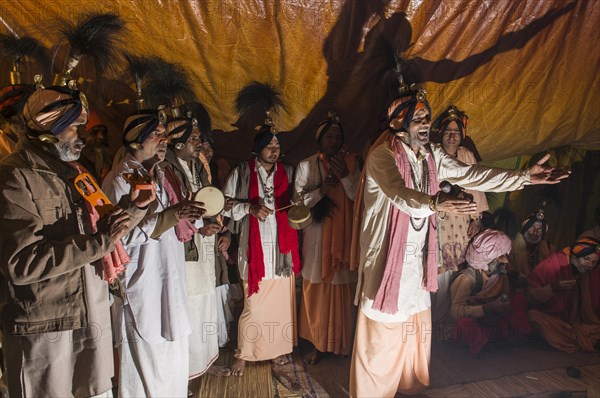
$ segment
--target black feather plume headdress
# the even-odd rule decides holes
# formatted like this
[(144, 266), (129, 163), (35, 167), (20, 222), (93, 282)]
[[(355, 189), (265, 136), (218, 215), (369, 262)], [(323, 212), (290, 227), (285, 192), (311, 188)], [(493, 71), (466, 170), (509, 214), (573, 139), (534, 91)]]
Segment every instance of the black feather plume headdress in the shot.
[(12, 85), (21, 84), (21, 77), (20, 68), (24, 61), (28, 59), (36, 61), (39, 65), (41, 71), (46, 70), (50, 64), (50, 60), (47, 49), (38, 41), (31, 37), (26, 36), (20, 37), (10, 34), (0, 34), (0, 54), (5, 57), (12, 59), (13, 66), (10, 72), (10, 80)]
[(367, 87), (375, 87), (377, 97), (382, 98), (387, 105), (392, 101), (400, 94), (410, 91), (410, 85), (421, 81), (420, 74), (407, 59), (403, 57), (399, 49), (383, 35), (379, 35), (374, 41), (363, 61), (358, 67), (359, 72), (361, 76), (360, 81)]
[(97, 13), (92, 13), (81, 18), (79, 22), (74, 24), (68, 21), (63, 21), (61, 31), (69, 43), (69, 51), (66, 59), (63, 73), (56, 75), (53, 84), (59, 86), (66, 86), (68, 82), (72, 80), (71, 73), (83, 57), (89, 58), (97, 76), (116, 69), (117, 61), (120, 57), (118, 49), (119, 34), (123, 32), (125, 23), (118, 15), (110, 13), (101, 14)]
[(375, 104), (378, 109), (387, 109), (387, 119), (389, 131), (401, 137), (406, 135), (407, 130), (417, 109), (423, 106), (430, 108), (426, 98), (425, 92), (421, 87), (422, 78), (419, 71), (414, 67), (414, 63), (402, 56), (401, 52), (405, 47), (406, 37), (400, 36), (389, 39), (384, 34), (380, 34), (371, 43), (361, 63), (358, 67), (360, 92), (370, 92), (374, 95), (368, 99)]
[(236, 98), (235, 104), (239, 119), (234, 125), (239, 128), (249, 129), (253, 129), (265, 124), (274, 124), (273, 118), (280, 110), (285, 109), (280, 93), (275, 90), (270, 84), (261, 83), (254, 81), (241, 89)]
[(193, 118), (191, 114), (184, 114), (182, 108), (184, 104), (195, 101), (195, 95), (193, 90), (187, 73), (181, 65), (165, 61), (160, 58), (156, 58), (152, 63), (152, 67), (148, 73), (146, 79), (144, 91), (144, 96), (148, 106), (159, 110), (158, 115), (160, 122), (165, 126), (169, 139), (169, 144), (178, 149), (182, 148), (192, 132), (197, 125), (197, 120)]
[(181, 105), (195, 101), (196, 97), (192, 88), (189, 77), (185, 69), (181, 65), (169, 62), (159, 58), (155, 58), (152, 62), (151, 68), (146, 77), (144, 96), (148, 106), (154, 108), (162, 106), (170, 111), (170, 117), (181, 117)]
[(137, 107), (138, 111), (144, 108), (144, 98), (143, 91), (146, 79), (153, 67), (157, 65), (159, 58), (142, 56), (136, 56), (129, 54), (125, 54), (125, 58), (128, 64), (132, 79), (135, 86)]

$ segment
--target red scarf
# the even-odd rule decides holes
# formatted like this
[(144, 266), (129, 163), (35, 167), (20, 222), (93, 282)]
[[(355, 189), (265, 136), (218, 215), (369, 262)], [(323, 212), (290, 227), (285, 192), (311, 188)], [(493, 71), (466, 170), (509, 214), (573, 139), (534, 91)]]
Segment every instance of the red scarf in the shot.
[[(372, 308), (384, 313), (395, 314), (398, 310), (398, 297), (403, 265), (405, 259), (409, 221), (409, 215), (391, 205), (388, 229), (390, 233), (388, 252), (383, 278), (375, 298)], [(427, 235), (427, 246), (423, 249), (425, 258), (424, 281), (424, 286), (427, 291), (433, 292), (437, 291), (438, 254), (438, 235), (436, 221), (436, 212), (428, 217), (429, 228)], [(409, 160), (402, 143), (399, 138), (391, 137), (390, 145), (394, 153), (397, 167), (407, 187), (413, 187)], [(429, 195), (435, 195), (439, 190), (438, 178), (433, 156), (429, 153), (427, 164), (427, 170), (422, 171), (429, 173), (430, 182)]]
[[(125, 271), (125, 266), (130, 260), (130, 258), (126, 252), (121, 242), (120, 241), (115, 244), (115, 250), (103, 256), (101, 260), (103, 273), (103, 279), (111, 283), (113, 283), (117, 276)], [(100, 217), (99, 211), (86, 200), (85, 202), (90, 218), (92, 229), (92, 233), (97, 233), (97, 222)], [(74, 162), (68, 162), (70, 166), (76, 169), (80, 174), (87, 173), (87, 171), (81, 164)]]
[[(258, 221), (256, 217), (250, 215), (249, 226), (249, 238), (247, 254), (248, 262), (248, 297), (259, 291), (259, 284), (265, 275), (264, 257)], [(277, 227), (278, 244), (280, 253), (285, 254), (291, 253), (293, 264), (293, 273), (298, 274), (301, 266), (298, 248), (298, 236), (297, 231), (291, 228), (288, 223), (287, 210), (275, 211)], [(288, 189), (289, 184), (288, 177), (283, 164), (277, 162), (274, 178), (274, 185), (275, 207), (276, 209), (286, 206), (290, 204), (290, 195)], [(250, 176), (249, 193), (249, 200), (250, 204), (258, 204), (260, 199), (258, 185), (258, 171), (256, 171), (256, 160), (253, 159), (248, 162)]]
[[(164, 169), (164, 177), (163, 184), (169, 200), (169, 205), (174, 206), (184, 199), (183, 192), (181, 184), (178, 178), (173, 171), (171, 166), (166, 166)], [(196, 232), (198, 231), (190, 221), (186, 219), (181, 219), (175, 226), (176, 235), (179, 241), (183, 242), (187, 242), (191, 240)]]

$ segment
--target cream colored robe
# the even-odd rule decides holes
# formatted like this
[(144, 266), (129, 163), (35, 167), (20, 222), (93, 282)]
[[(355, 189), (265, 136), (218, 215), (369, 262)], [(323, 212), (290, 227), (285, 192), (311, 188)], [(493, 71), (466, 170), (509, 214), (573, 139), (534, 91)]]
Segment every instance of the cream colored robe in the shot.
[[(405, 313), (401, 303), (397, 314), (385, 314), (370, 308), (381, 282), (384, 271), (389, 238), (388, 224), (390, 204), (415, 217), (427, 217), (433, 213), (428, 204), (430, 196), (407, 187), (399, 173), (392, 150), (387, 141), (372, 150), (366, 162), (366, 179), (364, 193), (365, 210), (363, 216), (360, 241), (361, 251), (359, 262), (359, 282), (355, 303), (361, 305), (361, 310), (366, 311), (369, 318), (383, 322), (400, 322), (406, 320), (407, 316), (417, 313), (430, 306), (428, 293), (426, 301), (414, 306), (414, 310)], [(439, 180), (445, 180), (468, 189), (483, 191), (509, 191), (521, 189), (530, 182), (528, 171), (518, 171), (490, 168), (478, 165), (467, 165), (451, 157), (438, 145), (431, 145)], [(423, 247), (426, 227), (420, 233), (421, 237), (411, 240), (411, 232), (416, 232), (409, 228), (409, 240), (416, 248)], [(404, 145), (410, 160), (416, 157), (408, 146)], [(421, 281), (417, 281), (420, 291), (425, 292)], [(407, 261), (412, 258), (407, 247)], [(421, 251), (416, 250), (415, 255), (420, 255)]]

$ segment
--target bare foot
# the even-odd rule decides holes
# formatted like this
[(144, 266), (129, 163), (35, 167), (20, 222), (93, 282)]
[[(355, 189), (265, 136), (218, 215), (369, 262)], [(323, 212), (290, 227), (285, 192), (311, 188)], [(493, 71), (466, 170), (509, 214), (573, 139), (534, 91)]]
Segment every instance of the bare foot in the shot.
[(304, 358), (307, 364), (312, 365), (313, 365), (317, 364), (320, 360), (322, 356), (322, 352), (321, 352), (315, 348), (313, 348), (309, 353), (304, 356)]
[(231, 372), (230, 374), (234, 376), (243, 376), (246, 363), (246, 361), (242, 359), (238, 358), (236, 358), (231, 366)]
[(224, 376), (230, 376), (232, 372), (231, 371), (230, 369), (224, 366), (214, 364), (209, 367), (209, 368), (206, 373), (221, 377)]
[(286, 356), (285, 354), (270, 360), (275, 364), (278, 365), (284, 365), (290, 362), (290, 359), (287, 354)]

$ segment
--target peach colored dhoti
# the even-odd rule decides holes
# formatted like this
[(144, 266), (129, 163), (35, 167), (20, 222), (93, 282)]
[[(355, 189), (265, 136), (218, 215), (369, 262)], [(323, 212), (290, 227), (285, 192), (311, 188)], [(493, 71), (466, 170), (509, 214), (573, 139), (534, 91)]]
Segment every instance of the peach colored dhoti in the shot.
[(273, 359), (285, 354), (290, 354), (296, 341), (295, 300), (294, 276), (276, 279), (262, 280), (259, 285), (259, 291), (248, 298), (248, 284), (244, 281), (244, 308), (240, 317), (238, 328), (238, 348), (235, 356), (246, 361), (259, 361)]
[(392, 397), (398, 392), (405, 394), (415, 394), (429, 386), (429, 367), (431, 348), (431, 308), (418, 313), (411, 315), (405, 322), (391, 323), (377, 322), (368, 318), (359, 309), (354, 347), (351, 365), (350, 384), (350, 397)]

